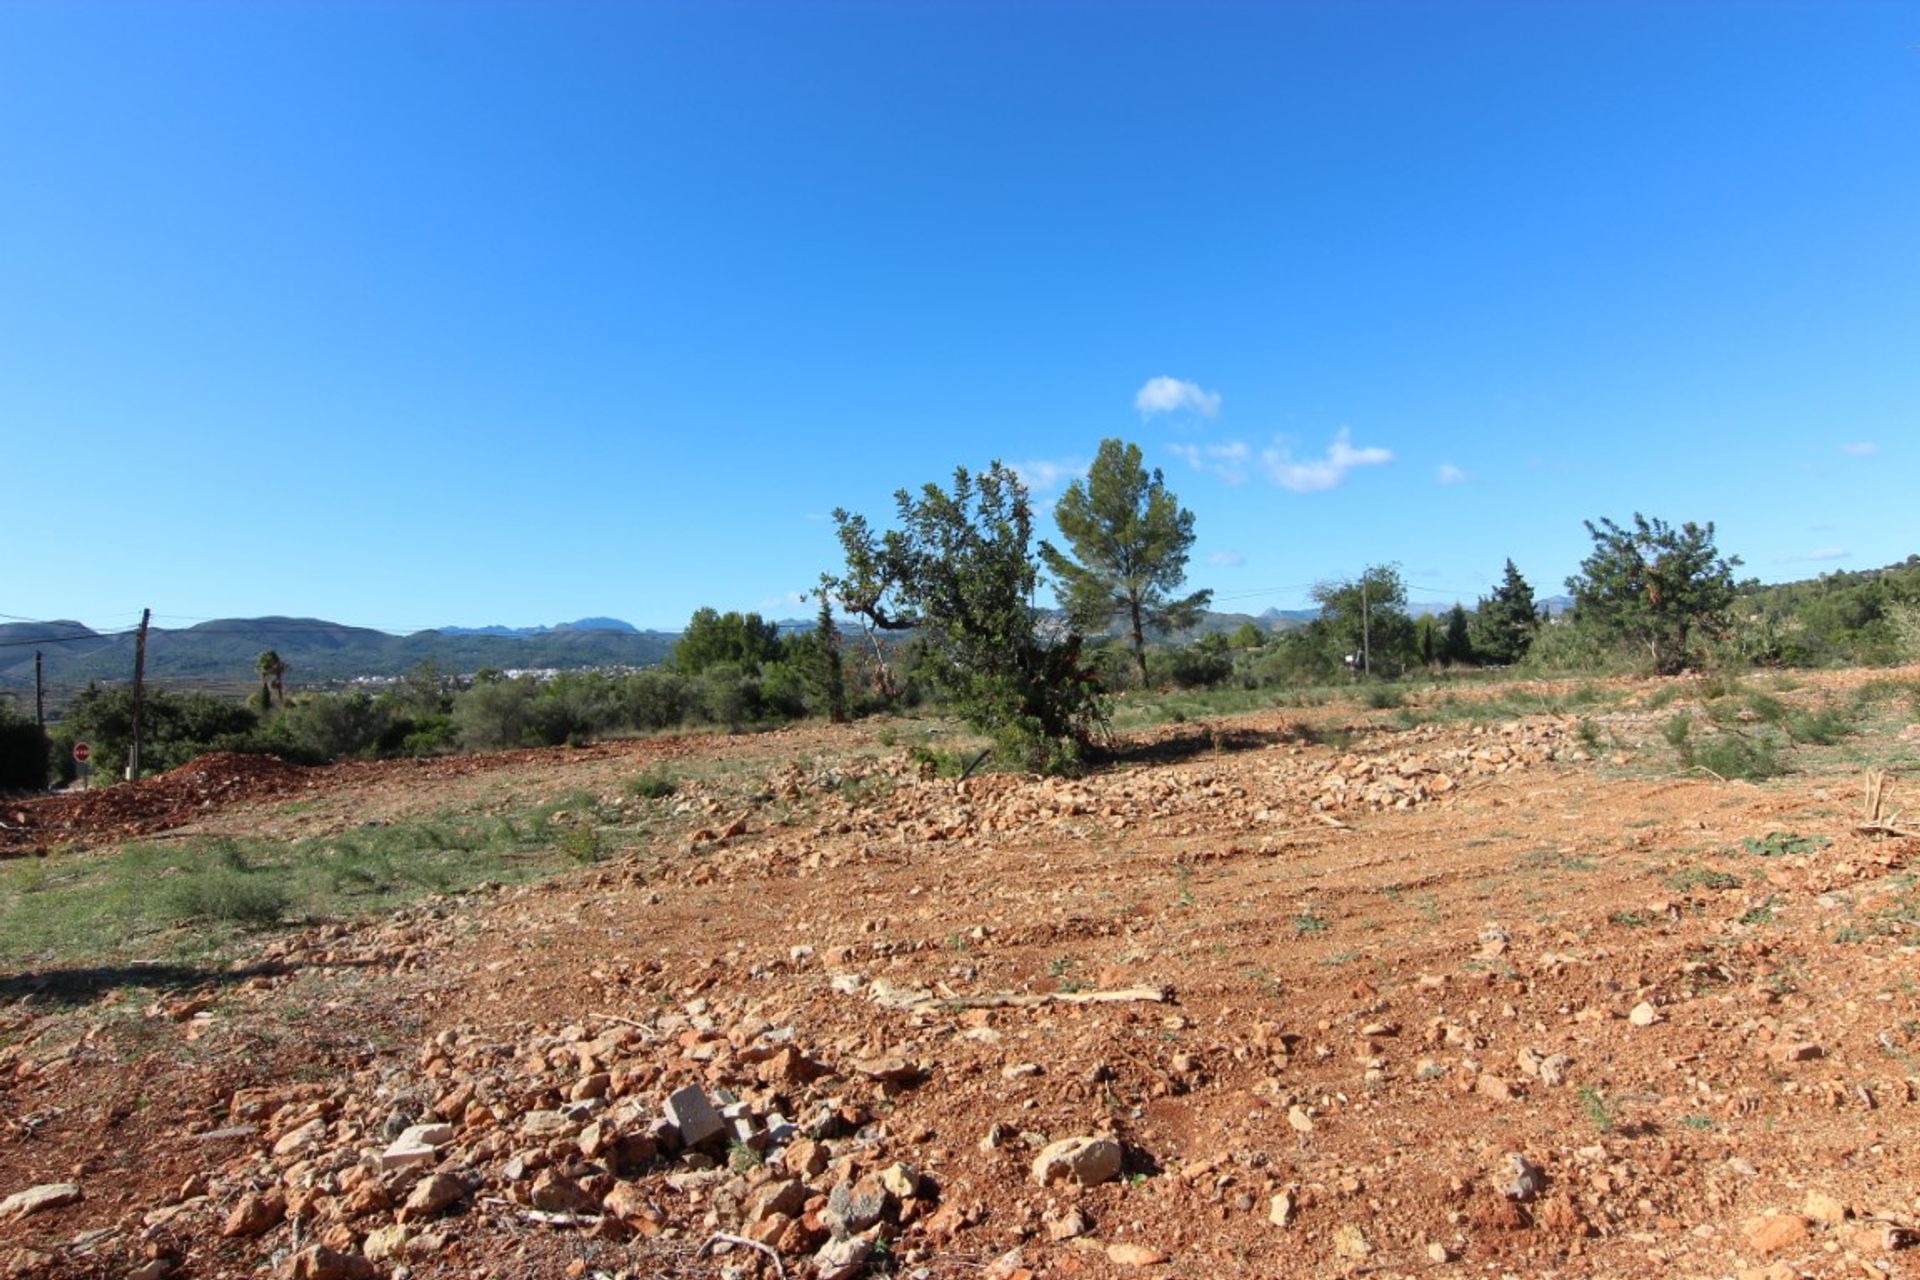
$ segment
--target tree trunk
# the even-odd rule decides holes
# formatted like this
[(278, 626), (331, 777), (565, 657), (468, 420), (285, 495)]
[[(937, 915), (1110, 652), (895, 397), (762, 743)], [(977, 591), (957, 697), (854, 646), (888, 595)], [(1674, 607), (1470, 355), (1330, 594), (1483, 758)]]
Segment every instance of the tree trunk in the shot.
[(1140, 606), (1137, 600), (1129, 601), (1129, 616), (1131, 627), (1131, 638), (1141, 683), (1141, 687), (1144, 692), (1149, 686), (1148, 667), (1144, 652), (1144, 637)]

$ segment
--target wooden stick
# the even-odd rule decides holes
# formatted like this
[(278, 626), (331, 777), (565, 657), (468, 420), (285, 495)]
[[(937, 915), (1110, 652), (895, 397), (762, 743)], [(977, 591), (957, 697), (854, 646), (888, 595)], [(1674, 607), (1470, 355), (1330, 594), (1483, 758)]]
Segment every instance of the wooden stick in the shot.
[(914, 1001), (914, 1005), (934, 1003), (953, 1008), (1011, 1008), (1034, 1007), (1052, 1004), (1074, 1004), (1079, 1005), (1130, 1002), (1167, 1002), (1171, 996), (1166, 987), (1153, 986), (1104, 991), (1037, 993), (1032, 994), (1002, 993), (974, 996), (941, 997), (930, 993), (923, 999)]
[(760, 1251), (773, 1261), (779, 1280), (785, 1280), (786, 1275), (782, 1261), (777, 1251), (769, 1245), (743, 1237), (726, 1233), (716, 1232), (705, 1242), (695, 1254), (696, 1258), (705, 1256), (716, 1243), (723, 1242)]
[(645, 1033), (646, 1037), (655, 1040), (660, 1039), (660, 1033), (652, 1026), (623, 1016), (600, 1012), (594, 1012), (587, 1016), (625, 1025)]

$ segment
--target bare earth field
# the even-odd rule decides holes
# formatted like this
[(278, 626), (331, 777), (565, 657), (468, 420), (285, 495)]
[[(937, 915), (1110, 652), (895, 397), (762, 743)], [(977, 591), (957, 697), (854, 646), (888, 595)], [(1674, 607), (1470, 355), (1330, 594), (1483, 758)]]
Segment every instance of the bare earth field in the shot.
[[(0, 981), (0, 1276), (522, 1277), (1892, 1276), (1920, 1274), (1920, 839), (1901, 835), (1902, 774), (1920, 759), (1911, 670), (1815, 675), (1767, 689), (1768, 706), (1853, 708), (1845, 737), (1790, 747), (1788, 774), (1752, 783), (1681, 767), (1660, 726), (1703, 696), (1688, 682), (1502, 687), (1374, 711), (1350, 701), (1192, 721), (1123, 734), (1119, 760), (1084, 780), (933, 776), (907, 754), (927, 726), (898, 722), (313, 770), (222, 757), (102, 794), (0, 803), (11, 895), (49, 894), (142, 837), (179, 853), (225, 837), (301, 848), (323, 868), (331, 840), (456, 840), (462, 825), (535, 812), (572, 854), (519, 875), (299, 924), (235, 932), (194, 954), (184, 924), (70, 954), (11, 955)], [(1892, 771), (1881, 833), (1860, 832), (1868, 768)], [(1909, 692), (1873, 702), (1859, 690), (1892, 679)], [(1727, 733), (1761, 733), (1751, 714), (1727, 714)]]

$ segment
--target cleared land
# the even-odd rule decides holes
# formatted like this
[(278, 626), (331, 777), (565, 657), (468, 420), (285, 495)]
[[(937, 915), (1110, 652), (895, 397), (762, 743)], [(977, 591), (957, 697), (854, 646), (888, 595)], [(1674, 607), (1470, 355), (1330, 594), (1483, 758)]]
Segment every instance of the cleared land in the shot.
[[(1920, 1116), (1920, 883), (1899, 811), (1920, 746), (1920, 669), (1748, 681), (1486, 686), (1379, 707), (1340, 701), (1131, 728), (1118, 761), (1086, 780), (939, 776), (972, 754), (944, 726), (899, 722), (319, 770), (217, 757), (129, 789), (0, 805), (0, 1144), (0, 1199), (41, 1185), (78, 1189), (0, 1224), (0, 1271), (53, 1276), (403, 1275), (422, 1277), (817, 1275), (875, 1245), (858, 1267), (892, 1276), (1905, 1275), (1920, 1208), (1911, 1135)], [(1091, 1187), (1034, 1180), (1042, 1149), (1077, 1135), (1118, 1141), (1122, 1168)], [(697, 1083), (727, 1128), (689, 1154), (662, 1115), (669, 1094)], [(1875, 833), (1859, 830), (1875, 770), (1893, 771)]]

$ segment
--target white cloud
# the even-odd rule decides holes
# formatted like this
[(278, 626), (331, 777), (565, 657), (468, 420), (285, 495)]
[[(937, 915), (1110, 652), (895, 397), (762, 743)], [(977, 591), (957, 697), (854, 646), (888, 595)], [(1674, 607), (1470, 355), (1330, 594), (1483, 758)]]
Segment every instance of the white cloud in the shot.
[(1844, 455), (1865, 457), (1877, 455), (1880, 451), (1879, 444), (1871, 442), (1849, 442), (1841, 445), (1840, 450)]
[(1273, 482), (1281, 487), (1297, 493), (1320, 492), (1340, 486), (1349, 471), (1357, 467), (1387, 464), (1394, 459), (1391, 450), (1376, 446), (1353, 447), (1349, 428), (1342, 427), (1337, 433), (1323, 458), (1295, 460), (1287, 449), (1277, 444), (1262, 451), (1262, 460)]
[(1228, 550), (1211, 553), (1206, 562), (1213, 567), (1236, 567), (1243, 566), (1246, 562), (1245, 556), (1240, 552)]
[(1439, 484), (1450, 486), (1465, 482), (1469, 477), (1468, 473), (1452, 463), (1443, 463), (1436, 469), (1436, 479)]
[(1836, 546), (1827, 546), (1818, 548), (1799, 555), (1784, 557), (1784, 562), (1790, 563), (1805, 562), (1828, 562), (1850, 558), (1851, 553), (1847, 548)]
[(1218, 415), (1222, 400), (1220, 393), (1206, 391), (1195, 383), (1164, 376), (1150, 378), (1136, 393), (1135, 407), (1143, 416), (1182, 411), (1191, 411), (1209, 419)]
[(1088, 463), (1077, 460), (1032, 460), (1010, 465), (1031, 494), (1045, 494), (1087, 474)]
[(1194, 470), (1215, 474), (1229, 484), (1241, 484), (1246, 478), (1246, 465), (1251, 459), (1251, 448), (1241, 440), (1218, 444), (1172, 444), (1168, 446), (1175, 455), (1185, 459)]

